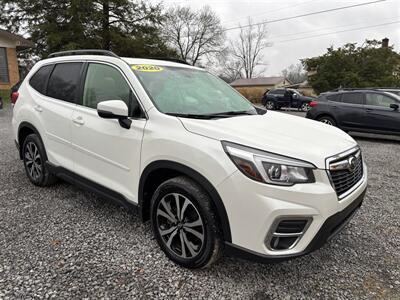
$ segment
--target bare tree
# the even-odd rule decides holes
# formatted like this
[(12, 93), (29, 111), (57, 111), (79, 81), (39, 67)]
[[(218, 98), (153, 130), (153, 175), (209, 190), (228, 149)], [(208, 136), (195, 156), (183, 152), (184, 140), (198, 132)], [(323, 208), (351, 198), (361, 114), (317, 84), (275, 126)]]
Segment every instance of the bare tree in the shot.
[(271, 46), (271, 44), (267, 42), (267, 32), (265, 24), (260, 24), (254, 25), (249, 17), (248, 24), (240, 27), (240, 32), (238, 40), (230, 40), (230, 47), (232, 59), (240, 69), (241, 77), (248, 78), (253, 78), (259, 76), (265, 71), (266, 65), (263, 53), (266, 48)]
[(303, 82), (304, 81), (307, 79), (307, 73), (304, 69), (302, 64), (300, 63), (296, 64), (292, 64), (288, 67), (283, 70), (282, 71), (282, 75), (286, 78), (292, 83), (294, 84)]
[(181, 7), (177, 6), (168, 10), (166, 16), (163, 33), (164, 37), (169, 44), (178, 51), (180, 58), (194, 65), (199, 62), (201, 58), (220, 52), (222, 50), (225, 36), (219, 18), (211, 8), (207, 6), (198, 11), (194, 11), (188, 7)]

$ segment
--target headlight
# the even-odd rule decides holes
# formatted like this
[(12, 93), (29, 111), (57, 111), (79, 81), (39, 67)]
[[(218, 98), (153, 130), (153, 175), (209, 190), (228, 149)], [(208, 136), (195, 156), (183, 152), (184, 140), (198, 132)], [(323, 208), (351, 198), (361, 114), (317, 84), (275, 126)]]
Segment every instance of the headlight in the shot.
[(254, 180), (271, 184), (289, 186), (299, 183), (309, 183), (316, 182), (312, 170), (316, 168), (313, 164), (303, 161), (275, 154), (232, 143), (223, 141), (222, 144), (225, 151), (240, 171), (248, 177)]

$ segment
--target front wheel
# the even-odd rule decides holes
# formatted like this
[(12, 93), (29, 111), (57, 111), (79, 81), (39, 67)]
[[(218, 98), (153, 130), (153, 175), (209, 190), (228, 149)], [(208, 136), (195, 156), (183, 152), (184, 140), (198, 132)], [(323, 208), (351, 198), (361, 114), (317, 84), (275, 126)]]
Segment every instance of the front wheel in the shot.
[(318, 122), (319, 121), (325, 124), (333, 126), (336, 126), (336, 123), (331, 117), (325, 116), (318, 118)]
[(275, 109), (275, 105), (273, 101), (267, 101), (265, 107), (269, 110), (273, 110)]
[(186, 177), (176, 177), (161, 184), (157, 189), (152, 198), (151, 209), (151, 221), (153, 232), (160, 247), (171, 260), (181, 266), (189, 268), (205, 268), (211, 265), (219, 258), (222, 248), (222, 243), (220, 237), (220, 232), (216, 216), (211, 204), (211, 200), (207, 194), (197, 183)]

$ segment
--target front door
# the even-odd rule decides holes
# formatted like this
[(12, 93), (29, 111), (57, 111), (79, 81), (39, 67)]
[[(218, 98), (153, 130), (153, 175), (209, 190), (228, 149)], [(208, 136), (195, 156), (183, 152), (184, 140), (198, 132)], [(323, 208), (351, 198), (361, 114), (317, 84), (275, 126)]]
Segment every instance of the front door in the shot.
[(384, 131), (388, 133), (400, 133), (400, 111), (390, 108), (390, 104), (396, 104), (400, 105), (399, 101), (394, 98), (390, 96), (379, 93), (369, 92), (366, 93), (365, 114), (365, 122), (368, 129), (375, 130)]
[[(141, 143), (146, 120), (142, 115), (139, 104), (122, 71), (115, 66), (101, 63), (88, 63), (81, 100), (72, 116), (72, 145), (74, 149), (74, 169), (75, 173), (107, 188), (119, 193), (132, 202), (139, 202), (136, 198), (140, 168), (140, 161)], [(96, 109), (97, 103), (107, 100), (122, 100), (127, 104), (132, 121), (131, 129), (122, 128), (116, 119), (104, 119), (99, 117)]]

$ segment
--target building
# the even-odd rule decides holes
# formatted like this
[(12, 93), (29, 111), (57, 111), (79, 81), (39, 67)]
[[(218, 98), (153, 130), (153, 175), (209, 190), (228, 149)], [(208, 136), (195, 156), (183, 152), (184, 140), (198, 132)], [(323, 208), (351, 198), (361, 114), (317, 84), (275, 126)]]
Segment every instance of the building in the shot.
[(275, 77), (264, 77), (244, 79), (245, 78), (235, 80), (230, 84), (244, 96), (248, 99), (253, 102), (260, 102), (263, 95), (266, 91), (287, 85), (290, 85), (291, 83), (288, 79), (284, 77), (277, 76)]
[(316, 96), (317, 94), (309, 83), (308, 80), (306, 80), (300, 83), (294, 84), (293, 84), (285, 86), (285, 88), (291, 88), (299, 90), (303, 95), (308, 96)]
[(0, 90), (7, 90), (9, 89), (20, 80), (19, 68), (18, 64), (17, 55), (17, 51), (19, 51), (33, 47), (35, 45), (30, 41), (25, 39), (19, 35), (13, 34), (4, 30), (0, 29)]

